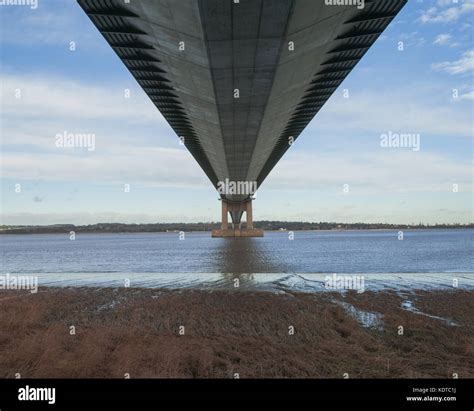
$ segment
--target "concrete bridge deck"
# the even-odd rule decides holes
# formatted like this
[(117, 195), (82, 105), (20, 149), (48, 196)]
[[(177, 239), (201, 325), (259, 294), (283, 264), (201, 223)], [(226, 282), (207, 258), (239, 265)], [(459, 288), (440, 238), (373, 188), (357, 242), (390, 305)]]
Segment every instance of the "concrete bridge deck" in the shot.
[[(381, 0), (349, 1), (342, 6), (332, 4), (337, 2), (317, 0), (136, 0), (126, 3), (122, 0), (78, 0), (80, 5), (186, 146), (216, 188), (222, 180), (253, 182), (259, 187), (280, 159), (405, 4), (407, 0)], [(219, 193), (224, 204), (234, 204), (229, 209), (234, 226), (239, 226), (243, 213), (248, 214), (251, 193), (225, 193)], [(223, 232), (227, 229), (223, 218)]]

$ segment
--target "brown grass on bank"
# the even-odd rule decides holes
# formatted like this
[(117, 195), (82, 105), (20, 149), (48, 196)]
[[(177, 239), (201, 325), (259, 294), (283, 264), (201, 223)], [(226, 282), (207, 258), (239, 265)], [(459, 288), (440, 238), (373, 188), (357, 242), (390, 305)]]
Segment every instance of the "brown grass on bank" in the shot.
[[(11, 378), (18, 372), (23, 378), (54, 377), (94, 377), (123, 378), (126, 372), (132, 377), (169, 377), (230, 378), (237, 372), (241, 378), (293, 378), (341, 378), (345, 372), (352, 378), (372, 378), (451, 377), (454, 371), (461, 377), (474, 377), (473, 351), (474, 331), (474, 293), (465, 291), (421, 293), (415, 298), (415, 306), (431, 314), (450, 318), (461, 326), (453, 327), (445, 322), (405, 311), (400, 308), (402, 298), (394, 293), (351, 293), (344, 297), (337, 293), (280, 295), (264, 292), (200, 291), (175, 291), (144, 289), (41, 288), (38, 294), (15, 291), (0, 291), (0, 377)], [(344, 300), (363, 310), (382, 313), (385, 328), (381, 331), (364, 328), (340, 306), (334, 303), (334, 299)], [(404, 336), (397, 335), (398, 325), (404, 326)], [(288, 326), (295, 327), (295, 335), (289, 335)], [(69, 328), (76, 326), (76, 335), (70, 335)], [(184, 326), (185, 335), (179, 335), (179, 326)]]

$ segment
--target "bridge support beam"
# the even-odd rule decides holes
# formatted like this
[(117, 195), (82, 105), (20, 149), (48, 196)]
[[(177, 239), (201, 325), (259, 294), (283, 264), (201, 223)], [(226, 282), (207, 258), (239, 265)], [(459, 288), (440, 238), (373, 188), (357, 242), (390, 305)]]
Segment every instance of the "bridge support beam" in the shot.
[[(222, 217), (221, 228), (219, 229), (212, 230), (212, 237), (263, 237), (264, 233), (262, 229), (255, 229), (253, 225), (252, 200), (250, 199), (243, 202), (230, 202), (224, 199), (221, 200), (222, 212)], [(242, 224), (241, 219), (244, 212), (246, 215), (246, 221), (245, 228), (242, 228)], [(229, 227), (228, 216), (230, 212), (232, 219), (232, 227)]]
[(227, 230), (228, 228), (228, 205), (226, 201), (222, 201), (222, 216), (221, 229), (223, 230)]

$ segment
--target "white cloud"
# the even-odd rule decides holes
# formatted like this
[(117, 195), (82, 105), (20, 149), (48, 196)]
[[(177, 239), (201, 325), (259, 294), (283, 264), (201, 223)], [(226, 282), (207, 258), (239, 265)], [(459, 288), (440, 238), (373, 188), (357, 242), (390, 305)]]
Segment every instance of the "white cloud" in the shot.
[(474, 91), (471, 91), (460, 95), (459, 98), (462, 100), (474, 100)]
[(463, 53), (460, 59), (451, 62), (447, 61), (431, 65), (435, 70), (444, 71), (452, 75), (457, 74), (471, 73), (474, 69), (474, 49)]
[[(51, 79), (46, 81), (2, 76), (10, 95), (3, 116), (9, 120), (3, 130), (3, 140), (2, 173), (4, 178), (27, 180), (132, 183), (150, 186), (198, 187), (209, 187), (209, 181), (187, 150), (182, 145), (171, 148), (160, 146), (171, 140), (172, 131), (160, 138), (164, 130), (157, 129), (157, 135), (150, 139), (140, 138), (134, 127), (124, 127), (124, 119), (133, 118), (139, 121), (155, 119), (160, 114), (152, 105), (148, 117), (144, 116), (145, 102), (128, 105), (123, 99), (111, 98), (111, 90), (89, 87)], [(350, 99), (331, 99), (318, 116), (316, 127), (334, 134), (351, 131), (374, 136), (374, 142), (382, 134), (390, 130), (397, 132), (420, 133), (423, 139), (430, 134), (451, 137), (472, 136), (470, 114), (450, 104), (448, 98), (443, 106), (423, 99), (422, 86), (415, 89), (408, 87), (387, 94), (381, 90), (377, 92), (353, 93)], [(318, 169), (308, 171), (308, 175), (316, 175), (318, 183), (339, 184), (350, 178), (357, 178), (357, 183), (373, 186), (384, 186), (390, 177), (399, 173), (400, 164), (412, 159), (405, 169), (413, 168), (417, 164), (422, 165), (422, 171), (432, 169), (431, 173), (437, 172), (436, 168), (414, 156), (400, 157), (389, 167), (394, 157), (378, 150), (376, 145), (376, 158), (384, 158), (382, 162), (366, 157), (363, 151), (359, 157), (364, 161), (342, 160), (345, 147), (340, 147), (336, 155), (326, 158), (307, 158), (299, 160), (294, 164), (285, 160), (283, 164), (295, 170), (299, 169), (296, 163), (319, 165)], [(103, 117), (117, 121), (105, 121), (110, 125), (96, 135), (96, 151), (90, 152), (85, 149), (61, 149), (54, 146), (54, 135), (67, 125), (94, 124)], [(24, 92), (20, 109), (11, 98), (11, 93), (17, 83), (23, 86)], [(459, 169), (439, 158), (440, 164), (449, 164), (443, 169), (447, 176), (458, 175)], [(277, 187), (287, 185), (286, 171), (271, 179)], [(28, 121), (12, 122), (9, 117), (21, 116), (23, 112)], [(435, 183), (426, 187), (439, 188), (439, 178)], [(467, 100), (473, 93), (464, 93), (461, 98)], [(91, 131), (90, 129), (78, 130), (69, 131)], [(315, 184), (316, 180), (306, 185)], [(430, 88), (429, 95), (434, 93)]]
[[(423, 151), (424, 140), (421, 136), (421, 150), (417, 152), (400, 149), (380, 149), (379, 136), (374, 136), (372, 149), (366, 147), (347, 150), (341, 149), (335, 154), (304, 153), (298, 146), (295, 152), (289, 152), (271, 173), (269, 179), (264, 184), (264, 189), (310, 189), (320, 187), (336, 187), (346, 183), (377, 192), (400, 191), (417, 192), (426, 191), (445, 191), (450, 189), (450, 183), (455, 182), (466, 187), (470, 185), (471, 168), (469, 164), (459, 163), (442, 156)], [(31, 180), (41, 182), (75, 182), (117, 184), (128, 183), (145, 187), (165, 187), (210, 188), (210, 182), (186, 149), (141, 146), (137, 147), (126, 145), (118, 147), (110, 146), (105, 150), (95, 152), (81, 151), (77, 149), (58, 149), (54, 152), (42, 153), (24, 153), (15, 151), (3, 153), (2, 160), (2, 176), (14, 181)]]
[[(430, 86), (425, 90), (425, 85), (418, 83), (414, 86), (407, 85), (405, 88), (391, 89), (388, 93), (383, 90), (352, 93), (349, 99), (340, 98), (333, 96), (323, 108), (314, 122), (314, 126), (319, 130), (330, 133), (347, 133), (348, 129), (354, 133), (379, 135), (390, 130), (394, 132), (417, 133), (424, 135), (431, 135), (451, 137), (472, 137), (471, 118), (471, 113), (469, 109), (463, 110), (458, 106), (448, 104), (451, 97), (451, 90), (442, 87), (434, 89)], [(434, 101), (432, 95), (441, 96), (443, 92), (447, 96), (445, 101)], [(312, 122), (310, 129), (314, 127)]]
[(459, 183), (460, 190), (467, 191), (472, 190), (471, 171), (471, 165), (467, 163), (463, 164), (443, 156), (424, 151), (414, 152), (404, 151), (400, 149), (386, 149), (378, 148), (369, 153), (364, 153), (362, 149), (355, 155), (349, 155), (342, 153), (336, 157), (329, 157), (321, 154), (289, 153), (288, 157), (276, 166), (264, 184), (266, 188), (279, 189), (313, 189), (330, 186), (342, 190), (343, 183), (358, 188), (358, 191), (386, 193), (391, 192), (450, 192), (453, 183)]
[[(466, 2), (461, 2), (457, 5), (450, 7), (446, 9), (441, 9), (437, 7), (432, 7), (423, 12), (419, 20), (423, 23), (447, 23), (456, 21), (463, 15), (474, 11), (474, 3), (468, 1), (464, 1)], [(438, 2), (440, 6), (445, 6), (449, 4), (454, 4), (447, 1)]]
[[(10, 213), (0, 216), (0, 224), (11, 225), (38, 225), (69, 224), (84, 225), (100, 223), (145, 224), (149, 223), (178, 222), (183, 222), (212, 221), (219, 214), (211, 215), (213, 214), (189, 215), (184, 212), (180, 214), (176, 211), (168, 213), (123, 213), (111, 211), (89, 213), (83, 212), (59, 213), (34, 213), (22, 212)], [(183, 211), (189, 211), (183, 207)]]
[(459, 3), (458, 2), (458, 0), (437, 0), (437, 5), (441, 7), (447, 6), (451, 5)]
[[(30, 117), (51, 118), (102, 119), (120, 119), (143, 122), (148, 121), (164, 121), (163, 117), (141, 89), (135, 86), (129, 99), (124, 97), (124, 89), (119, 87), (107, 87), (87, 86), (77, 82), (65, 79), (10, 75), (0, 75), (1, 84), (0, 97), (2, 112), (2, 117), (12, 116), (21, 117), (23, 121)], [(21, 98), (15, 97), (18, 90), (21, 94)]]
[(436, 36), (435, 41), (434, 39), (433, 44), (441, 46), (448, 45), (448, 46), (453, 47), (457, 45), (458, 44), (452, 41), (452, 37), (450, 34), (444, 33)]
[(200, 186), (207, 187), (210, 183), (205, 175), (186, 149), (174, 149), (158, 147), (127, 147), (111, 148), (103, 152), (91, 152), (75, 148), (65, 149), (56, 149), (56, 153), (42, 153), (38, 154), (30, 153), (9, 152), (2, 155), (2, 177), (20, 180), (59, 181), (78, 181), (92, 183), (98, 182), (123, 184), (130, 183), (167, 187), (191, 187)]
[[(470, 214), (465, 195), (472, 190), (471, 165), (428, 152), (413, 152), (394, 149), (377, 149), (370, 152), (347, 150), (337, 155), (304, 152), (296, 148), (279, 162), (259, 192), (255, 207), (257, 219), (309, 220), (326, 221), (378, 221), (411, 223), (421, 221), (440, 222), (470, 221)], [(55, 207), (54, 202), (63, 198), (53, 190), (51, 195), (44, 180), (38, 195), (52, 197), (43, 205), (31, 202), (31, 206), (22, 205), (20, 210), (11, 204), (1, 217), (4, 224), (45, 224), (66, 223), (87, 224), (99, 222), (122, 222), (127, 223), (166, 221), (216, 221), (219, 214), (216, 198), (211, 195), (209, 183), (191, 158), (186, 158), (185, 152), (154, 150), (150, 148), (130, 153), (112, 153), (110, 159), (43, 158), (7, 155), (6, 172), (20, 173), (29, 178), (39, 172), (42, 178), (52, 179), (53, 183), (61, 178), (91, 180), (92, 183), (105, 183), (138, 181), (148, 187), (157, 185), (183, 187), (190, 198), (198, 192), (203, 194), (198, 204), (192, 206), (179, 203), (176, 196), (164, 189), (162, 194), (167, 197), (162, 203), (144, 204), (136, 199), (138, 213), (124, 204), (111, 204), (97, 198), (90, 202), (86, 213), (80, 205), (71, 203), (71, 208)], [(452, 183), (459, 183), (459, 193), (452, 193)], [(439, 209), (441, 200), (449, 210), (443, 214)], [(350, 194), (343, 194), (343, 184), (349, 184)], [(294, 203), (290, 208), (284, 208), (287, 201)], [(435, 195), (433, 203), (425, 199)], [(400, 205), (403, 198), (410, 205)], [(132, 184), (133, 193), (138, 184)], [(147, 196), (151, 196), (153, 191), (147, 191)]]
[[(56, 2), (39, 0), (39, 9), (31, 10), (26, 7), (4, 7), (8, 13), (3, 16), (2, 21), (2, 34), (0, 42), (5, 44), (39, 46), (62, 46), (66, 49), (73, 40), (79, 48), (86, 45), (89, 50), (93, 46), (96, 50), (104, 41), (92, 28), (92, 23), (88, 23), (88, 19), (75, 1), (66, 1)], [(7, 13), (5, 9), (1, 13)]]
[(398, 36), (404, 42), (406, 47), (421, 47), (425, 44), (426, 40), (422, 37), (418, 31), (414, 31), (412, 32), (406, 33), (402, 33)]

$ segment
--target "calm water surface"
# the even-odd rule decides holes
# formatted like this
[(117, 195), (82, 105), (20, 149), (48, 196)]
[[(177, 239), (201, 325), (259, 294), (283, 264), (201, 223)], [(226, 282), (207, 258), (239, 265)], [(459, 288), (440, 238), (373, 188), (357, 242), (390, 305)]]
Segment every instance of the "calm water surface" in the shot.
[(38, 274), (44, 283), (55, 283), (65, 285), (99, 284), (123, 282), (123, 274), (129, 274), (133, 280), (144, 286), (178, 285), (227, 282), (232, 279), (227, 274), (245, 274), (255, 282), (287, 282), (305, 287), (318, 286), (324, 277), (321, 273), (369, 274), (381, 281), (392, 279), (438, 283), (450, 283), (454, 272), (474, 285), (473, 252), (473, 242), (474, 230), (406, 230), (402, 241), (398, 240), (396, 230), (366, 231), (310, 231), (294, 233), (294, 240), (290, 240), (287, 232), (266, 232), (264, 238), (246, 238), (212, 239), (209, 233), (186, 233), (184, 240), (180, 240), (178, 233), (100, 234), (77, 234), (74, 241), (69, 240), (69, 234), (21, 235), (0, 235), (1, 273)]

